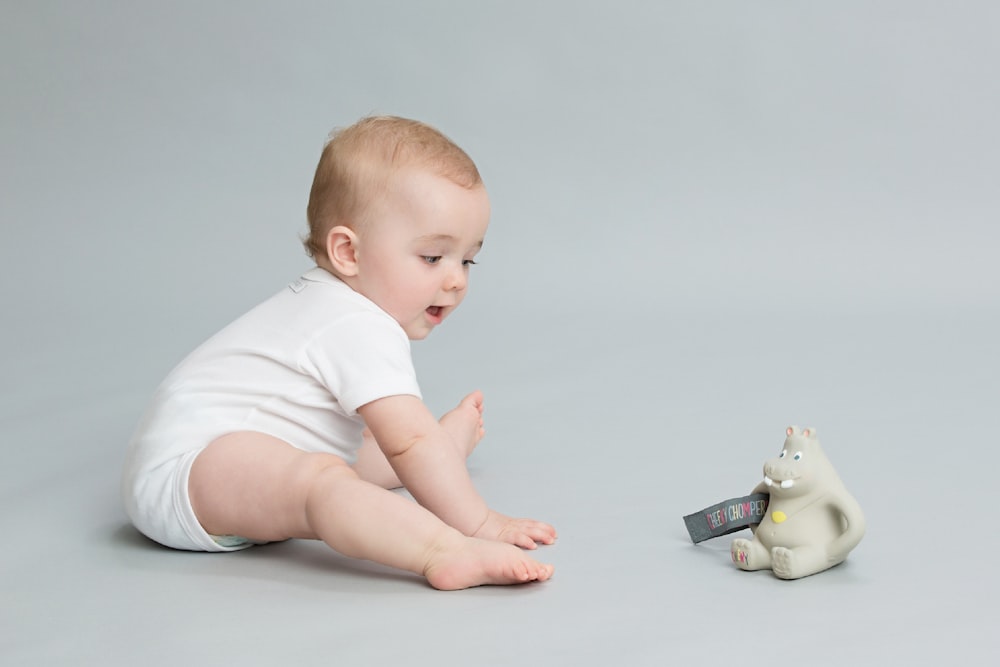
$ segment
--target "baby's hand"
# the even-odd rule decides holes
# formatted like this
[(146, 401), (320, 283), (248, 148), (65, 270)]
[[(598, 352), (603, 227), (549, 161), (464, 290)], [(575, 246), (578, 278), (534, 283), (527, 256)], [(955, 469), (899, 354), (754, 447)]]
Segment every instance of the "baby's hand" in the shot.
[(474, 537), (509, 543), (525, 549), (536, 549), (538, 543), (549, 545), (554, 543), (557, 536), (555, 529), (550, 525), (543, 522), (521, 518), (511, 518), (491, 510), (486, 522), (473, 535)]

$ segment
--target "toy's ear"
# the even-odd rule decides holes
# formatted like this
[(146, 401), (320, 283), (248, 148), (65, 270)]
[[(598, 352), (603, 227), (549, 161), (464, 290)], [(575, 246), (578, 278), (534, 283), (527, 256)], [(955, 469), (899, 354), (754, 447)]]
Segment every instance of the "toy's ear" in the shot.
[(812, 427), (807, 427), (809, 428), (804, 429), (803, 434), (806, 437), (815, 440), (817, 437), (817, 433), (816, 429)]
[(798, 427), (793, 425), (786, 428), (786, 436), (790, 437), (799, 433), (799, 429)]

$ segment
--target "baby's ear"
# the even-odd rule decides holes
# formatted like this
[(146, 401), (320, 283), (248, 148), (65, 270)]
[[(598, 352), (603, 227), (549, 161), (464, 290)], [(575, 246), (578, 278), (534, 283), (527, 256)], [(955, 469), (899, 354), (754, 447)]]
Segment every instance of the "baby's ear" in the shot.
[(331, 228), (326, 237), (326, 253), (328, 261), (338, 274), (342, 276), (354, 276), (358, 273), (356, 248), (357, 242), (357, 234), (348, 227), (341, 225)]

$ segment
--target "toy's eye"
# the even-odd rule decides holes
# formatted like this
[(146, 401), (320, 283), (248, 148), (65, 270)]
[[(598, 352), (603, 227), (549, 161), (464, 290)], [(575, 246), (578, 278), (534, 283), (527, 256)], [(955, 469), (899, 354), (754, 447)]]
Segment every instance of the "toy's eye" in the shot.
[(792, 458), (796, 461), (802, 460), (803, 456), (802, 452), (796, 452)]
[(779, 453), (779, 458), (784, 458), (786, 455), (786, 450), (782, 450), (780, 454)]

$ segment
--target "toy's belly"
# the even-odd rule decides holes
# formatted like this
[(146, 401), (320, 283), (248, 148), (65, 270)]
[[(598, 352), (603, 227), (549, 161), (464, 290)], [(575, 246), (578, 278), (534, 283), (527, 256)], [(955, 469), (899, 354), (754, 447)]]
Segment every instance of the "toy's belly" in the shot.
[(797, 512), (784, 512), (780, 504), (775, 507), (769, 507), (765, 518), (759, 525), (756, 531), (756, 538), (769, 549), (777, 546), (789, 548), (811, 545), (826, 545), (840, 535), (844, 530), (840, 516), (828, 508), (820, 507), (806, 508)]

